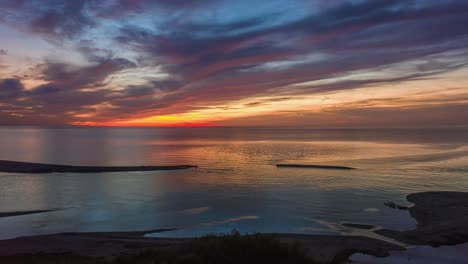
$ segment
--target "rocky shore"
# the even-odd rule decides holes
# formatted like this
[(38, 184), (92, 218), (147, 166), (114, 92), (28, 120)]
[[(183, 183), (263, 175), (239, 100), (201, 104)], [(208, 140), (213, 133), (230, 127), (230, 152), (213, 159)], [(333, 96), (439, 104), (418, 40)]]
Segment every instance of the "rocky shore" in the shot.
[(427, 245), (436, 246), (460, 244), (468, 241), (468, 193), (464, 192), (426, 192), (420, 193), (409, 194), (406, 199), (415, 205), (409, 208), (410, 215), (415, 218), (418, 224), (416, 229), (405, 231), (398, 231), (386, 229), (382, 229), (375, 231), (378, 234), (388, 237), (413, 245)]

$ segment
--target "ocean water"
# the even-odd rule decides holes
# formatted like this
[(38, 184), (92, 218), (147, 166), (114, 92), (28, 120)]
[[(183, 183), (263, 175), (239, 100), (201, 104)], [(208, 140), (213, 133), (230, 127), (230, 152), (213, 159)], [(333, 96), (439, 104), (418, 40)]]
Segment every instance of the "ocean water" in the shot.
[[(404, 211), (387, 208), (382, 204), (388, 200), (406, 204), (405, 195), (412, 192), (445, 190), (456, 191), (468, 191), (468, 129), (330, 129), (326, 130), (279, 128), (67, 128), (2, 127), (0, 131), (0, 159), (33, 162), (78, 165), (165, 165), (188, 164), (199, 165), (197, 169), (169, 171), (81, 174), (62, 173), (34, 174), (0, 173), (0, 212), (60, 208), (64, 210), (37, 214), (0, 218), (0, 239), (22, 236), (63, 232), (107, 231), (133, 231), (175, 227), (179, 230), (152, 235), (171, 237), (197, 236), (209, 233), (225, 233), (235, 229), (246, 233), (263, 232), (310, 233), (350, 233), (355, 232), (339, 225), (344, 222), (363, 223), (394, 229), (407, 229), (415, 227), (415, 221)], [(351, 171), (291, 168), (276, 168), (275, 163), (295, 163), (342, 165), (358, 168)]]

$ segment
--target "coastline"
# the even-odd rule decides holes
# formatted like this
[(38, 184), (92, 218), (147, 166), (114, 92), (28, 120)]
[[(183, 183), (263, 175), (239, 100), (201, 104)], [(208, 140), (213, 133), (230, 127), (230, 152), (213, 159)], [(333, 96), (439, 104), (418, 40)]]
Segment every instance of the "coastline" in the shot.
[(48, 164), (25, 162), (14, 161), (4, 160), (0, 160), (0, 172), (11, 173), (29, 173), (33, 174), (50, 173), (94, 173), (117, 172), (146, 171), (169, 170), (176, 170), (194, 168), (198, 167), (195, 165), (184, 165), (162, 166), (80, 166), (66, 165)]
[(63, 210), (65, 209), (59, 208), (55, 208), (53, 209), (49, 209), (35, 210), (19, 211), (1, 212), (0, 213), (0, 218), (10, 217), (17, 216), (25, 215), (42, 213), (58, 211)]
[[(4, 258), (19, 258), (32, 254), (57, 254), (72, 253), (79, 256), (94, 257), (112, 257), (134, 253), (150, 249), (160, 249), (172, 247), (191, 242), (194, 238), (158, 238), (144, 237), (145, 234), (171, 231), (171, 229), (159, 229), (146, 231), (126, 232), (101, 232), (79, 233), (61, 233), (57, 234), (22, 237), (0, 241), (0, 261)], [(402, 251), (406, 248), (391, 243), (368, 237), (360, 236), (325, 235), (287, 234), (273, 233), (275, 234), (262, 234), (273, 237), (282, 243), (291, 245), (298, 243), (306, 249), (309, 257), (317, 263), (341, 263), (347, 260), (349, 256), (355, 253), (364, 253), (379, 257), (388, 256), (390, 251)]]
[[(184, 239), (166, 238), (153, 238), (145, 237), (144, 234), (168, 231), (174, 229), (158, 229), (149, 231), (127, 232), (120, 232), (66, 233), (26, 237), (4, 240), (0, 240), (0, 258), (8, 256), (15, 256), (20, 257), (26, 254), (35, 254), (40, 252), (48, 254), (70, 252), (84, 256), (103, 257), (116, 256), (136, 252), (150, 248), (162, 248), (171, 247), (191, 241), (191, 238)], [(407, 195), (407, 199), (414, 204), (409, 210), (410, 216), (414, 217), (418, 223), (417, 229), (401, 231), (382, 229), (373, 231), (377, 234), (411, 245), (428, 245), (432, 246), (453, 245), (468, 242), (468, 193), (460, 192), (424, 192)], [(392, 251), (401, 251), (406, 250), (403, 246), (365, 236), (325, 235), (283, 234), (270, 234), (283, 243), (298, 243), (305, 247), (310, 258), (319, 263), (341, 263), (347, 260), (353, 253), (363, 253), (379, 257), (389, 256)]]
[(407, 200), (415, 205), (408, 209), (411, 217), (415, 218), (418, 224), (414, 230), (398, 231), (387, 229), (382, 229), (375, 231), (375, 233), (388, 237), (413, 245), (426, 245), (435, 246), (452, 245), (464, 243), (468, 241), (468, 192), (426, 192), (422, 193), (415, 193), (407, 195)]

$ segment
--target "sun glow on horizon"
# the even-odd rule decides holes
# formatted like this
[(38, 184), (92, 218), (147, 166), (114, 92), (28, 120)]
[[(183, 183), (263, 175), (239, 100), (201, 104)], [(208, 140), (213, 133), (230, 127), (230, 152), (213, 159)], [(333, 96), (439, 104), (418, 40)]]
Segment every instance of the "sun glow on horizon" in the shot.
[[(0, 125), (24, 125), (147, 126), (277, 125), (351, 126), (416, 125), (457, 125), (466, 122), (468, 107), (468, 41), (466, 28), (468, 4), (461, 0), (447, 1), (428, 1), (416, 0), (417, 4), (409, 4), (397, 1), (337, 1), (324, 5), (319, 1), (277, 1), (274, 5), (247, 1), (193, 1), (194, 5), (178, 1), (134, 1), (130, 4), (119, 1), (64, 1), (14, 0), (0, 3)], [(175, 19), (174, 12), (184, 14), (184, 20)], [(452, 8), (456, 1), (460, 8)], [(207, 9), (216, 16), (207, 15)], [(281, 14), (272, 19), (271, 14)]]
[[(442, 103), (461, 104), (468, 103), (468, 99), (464, 85), (468, 85), (468, 81), (463, 78), (468, 70), (462, 69), (453, 72), (447, 77), (441, 74), (437, 79), (420, 80), (416, 81), (410, 80), (397, 83), (379, 83), (367, 86), (329, 92), (326, 91), (309, 95), (294, 95), (296, 94), (277, 96), (260, 96), (232, 101), (223, 104), (203, 105), (194, 105), (195, 110), (174, 114), (151, 115), (144, 117), (122, 119), (100, 122), (92, 122), (86, 121), (70, 123), (73, 125), (98, 126), (212, 126), (229, 123), (229, 120), (245, 120), (244, 125), (256, 125), (248, 121), (251, 118), (266, 116), (276, 116), (281, 119), (295, 116), (299, 113), (307, 113), (324, 114), (340, 111), (346, 111), (356, 109), (391, 109), (395, 108), (406, 109), (411, 109), (429, 105), (438, 105)], [(457, 85), (453, 85), (456, 79)]]

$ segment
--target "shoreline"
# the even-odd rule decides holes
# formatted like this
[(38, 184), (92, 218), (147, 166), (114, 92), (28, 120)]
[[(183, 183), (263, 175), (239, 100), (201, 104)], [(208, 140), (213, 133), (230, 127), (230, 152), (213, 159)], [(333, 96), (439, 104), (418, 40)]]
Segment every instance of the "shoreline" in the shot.
[[(12, 239), (0, 240), (0, 263), (3, 258), (20, 258), (28, 255), (43, 254), (49, 255), (71, 253), (79, 256), (94, 257), (112, 257), (134, 253), (150, 249), (162, 249), (176, 246), (193, 241), (195, 238), (159, 238), (145, 237), (146, 234), (170, 231), (174, 229), (156, 229), (156, 230), (125, 232), (98, 232), (64, 233), (21, 237)], [(326, 235), (275, 233), (261, 235), (270, 236), (282, 243), (293, 245), (299, 243), (306, 249), (308, 255), (311, 259), (320, 263), (341, 263), (347, 260), (353, 253), (364, 253), (379, 257), (388, 256), (390, 251), (404, 251), (404, 247), (380, 240), (363, 236)]]
[[(71, 252), (79, 255), (92, 256), (114, 256), (151, 248), (170, 247), (193, 240), (195, 238), (153, 238), (144, 236), (145, 234), (175, 230), (173, 229), (157, 229), (148, 231), (126, 232), (62, 233), (58, 234), (22, 237), (4, 240), (0, 240), (0, 259), (6, 256), (42, 253), (56, 253)], [(436, 246), (462, 244), (468, 241), (468, 193), (462, 192), (424, 192), (407, 195), (407, 200), (415, 204), (409, 210), (410, 216), (416, 219), (418, 226), (412, 230), (400, 231), (380, 229), (373, 232), (377, 234), (410, 245), (423, 245)], [(341, 263), (347, 260), (353, 253), (363, 253), (379, 257), (389, 256), (392, 251), (405, 251), (405, 247), (378, 239), (364, 236), (297, 234), (276, 234), (270, 234), (280, 241), (286, 243), (298, 243), (306, 247), (309, 256), (314, 260), (320, 263)], [(346, 223), (350, 226), (355, 224)]]
[(33, 174), (52, 173), (94, 173), (117, 172), (146, 171), (171, 170), (177, 170), (193, 168), (197, 168), (197, 165), (179, 165), (157, 166), (83, 166), (65, 165), (49, 164), (25, 162), (5, 160), (0, 160), (0, 172), (9, 173), (29, 173)]
[(426, 245), (433, 246), (454, 245), (468, 242), (468, 192), (425, 192), (423, 193), (415, 193), (407, 195), (407, 200), (415, 205), (408, 209), (410, 216), (416, 219), (417, 223), (417, 227), (411, 230), (399, 231), (388, 229), (380, 229), (375, 231), (377, 234), (404, 242), (413, 245)]
[(32, 210), (18, 211), (0, 212), (0, 218), (3, 218), (17, 216), (33, 214), (45, 213), (50, 212), (65, 210), (65, 208), (52, 208), (54, 209), (50, 209)]

